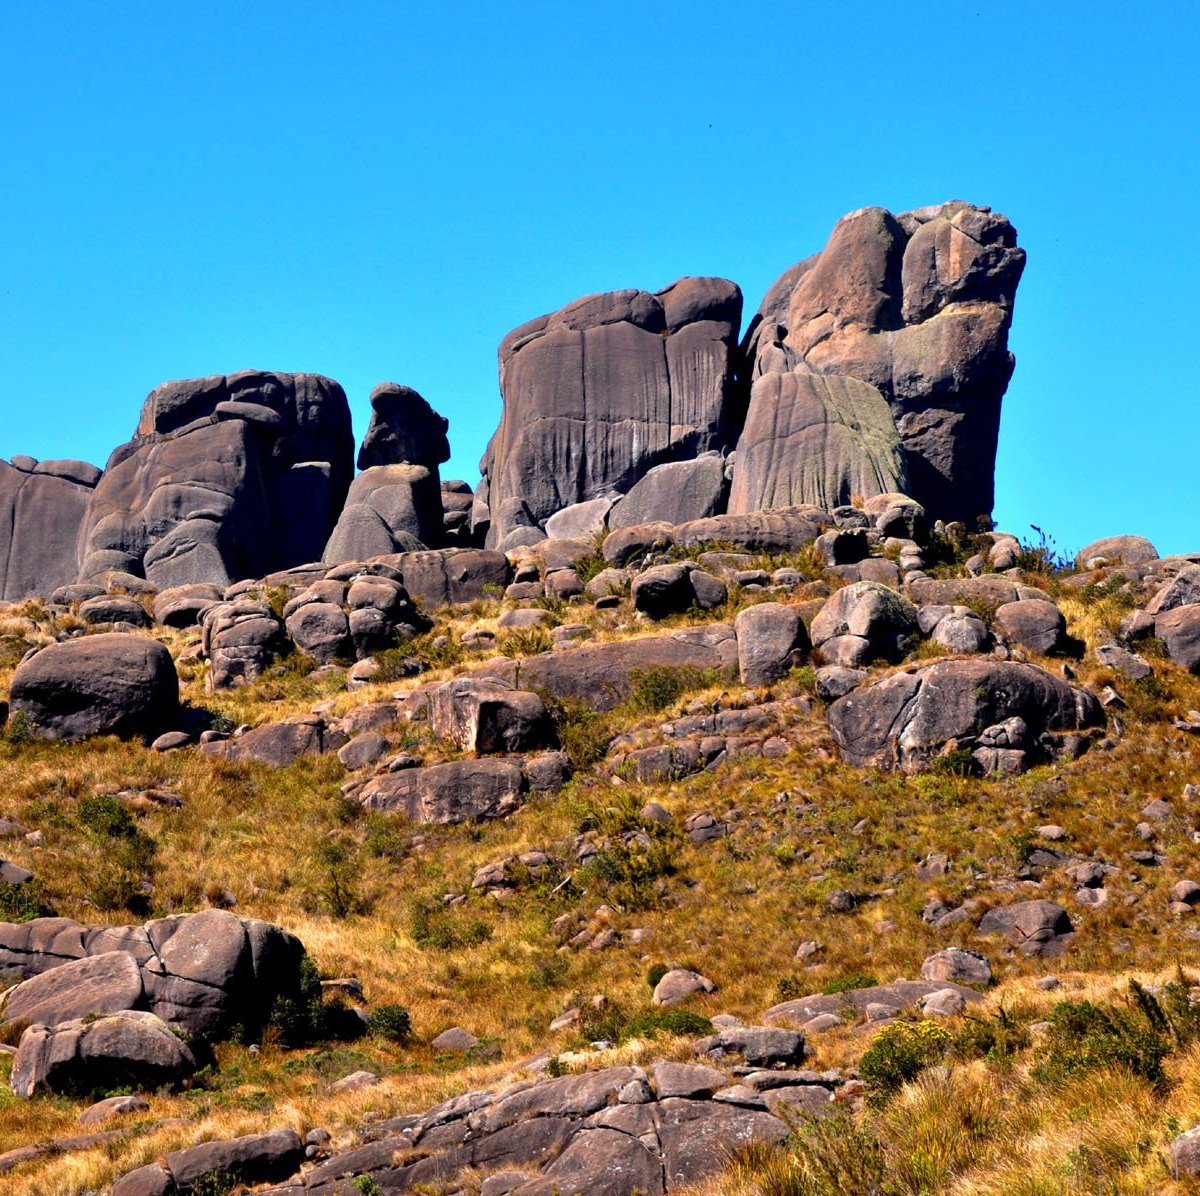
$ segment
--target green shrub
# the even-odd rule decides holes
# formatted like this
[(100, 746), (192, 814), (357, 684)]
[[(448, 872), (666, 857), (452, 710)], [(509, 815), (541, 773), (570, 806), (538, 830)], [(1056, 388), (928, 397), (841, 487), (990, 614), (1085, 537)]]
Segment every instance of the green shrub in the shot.
[(860, 972), (850, 972), (827, 983), (821, 991), (826, 995), (834, 995), (857, 989), (873, 987), (878, 984), (878, 979), (872, 974)]
[(943, 1058), (952, 1043), (952, 1036), (945, 1028), (931, 1021), (922, 1021), (918, 1023), (896, 1022), (883, 1028), (860, 1059), (859, 1070), (874, 1101), (884, 1101), (929, 1066)]
[(415, 944), (424, 949), (448, 950), (478, 946), (492, 937), (493, 927), (484, 920), (465, 916), (456, 909), (447, 909), (434, 899), (416, 899), (411, 903), (409, 913), (409, 933)]
[(550, 651), (553, 647), (553, 641), (545, 627), (537, 626), (526, 629), (518, 629), (510, 631), (500, 637), (498, 641), (498, 648), (501, 654), (513, 658), (537, 655)]
[(81, 800), (76, 811), (76, 819), (83, 832), (81, 845), (85, 858), (80, 864), (86, 895), (99, 908), (106, 911), (124, 909), (141, 914), (148, 907), (145, 884), (152, 874), (156, 852), (155, 841), (139, 828), (130, 811), (119, 798), (111, 795), (91, 795)]
[(664, 963), (657, 963), (651, 966), (647, 974), (647, 984), (653, 990), (670, 969)]
[(11, 714), (0, 733), (4, 741), (15, 746), (24, 746), (36, 742), (35, 725), (24, 710), (19, 710)]
[(992, 1016), (976, 1016), (968, 1015), (955, 1035), (952, 1050), (955, 1056), (964, 1060), (983, 1058), (992, 1063), (1007, 1063), (1020, 1051), (1028, 1047), (1031, 1041), (1029, 1033), (1022, 1021), (1010, 1011), (1002, 1007)]
[(723, 680), (715, 672), (691, 668), (656, 667), (646, 670), (635, 670), (631, 672), (632, 689), (623, 706), (631, 713), (655, 713), (664, 709), (676, 702), (688, 692), (705, 688)]
[(579, 879), (581, 886), (595, 890), (602, 899), (629, 912), (651, 909), (661, 902), (660, 882), (675, 872), (675, 855), (672, 842), (654, 839), (647, 843), (632, 838), (614, 842), (596, 852), (580, 870)]
[(1035, 1079), (1049, 1083), (1057, 1083), (1098, 1068), (1116, 1067), (1127, 1071), (1158, 1088), (1166, 1084), (1164, 1062), (1173, 1049), (1191, 1044), (1200, 1034), (1200, 1013), (1191, 1004), (1188, 982), (1181, 975), (1155, 996), (1136, 982), (1131, 982), (1128, 1006), (1066, 1001), (1057, 1004), (1050, 1017), (1051, 1027), (1042, 1044), (1041, 1058), (1031, 1073)]
[(610, 717), (578, 700), (559, 698), (543, 690), (539, 691), (555, 728), (560, 746), (576, 771), (586, 770), (603, 758), (614, 735)]
[(365, 903), (358, 887), (359, 867), (349, 845), (339, 839), (325, 839), (318, 843), (313, 853), (316, 870), (317, 893), (325, 909), (335, 918), (344, 918), (364, 910)]
[(0, 920), (10, 922), (22, 922), (42, 917), (53, 916), (55, 911), (46, 901), (39, 881), (35, 879), (22, 884), (0, 883)]
[(373, 1035), (398, 1044), (404, 1044), (410, 1039), (412, 1030), (410, 1013), (404, 1006), (399, 1004), (385, 1004), (370, 1012), (368, 1023), (368, 1031)]
[(113, 838), (134, 838), (138, 833), (137, 824), (127, 806), (117, 797), (110, 795), (93, 795), (81, 799), (78, 809), (78, 819), (83, 828), (100, 837)]
[[(301, 959), (297, 987), (293, 992), (281, 995), (276, 998), (268, 1020), (285, 1046), (300, 1046), (317, 1041), (324, 1036), (327, 1026), (327, 1014), (318, 970), (307, 954)], [(247, 1027), (247, 1034), (253, 1038), (254, 1027)]]
[(636, 1038), (654, 1038), (664, 1034), (691, 1037), (707, 1036), (714, 1033), (714, 1028), (710, 1020), (694, 1012), (680, 1009), (655, 1009), (632, 1017), (625, 1026), (621, 1040)]

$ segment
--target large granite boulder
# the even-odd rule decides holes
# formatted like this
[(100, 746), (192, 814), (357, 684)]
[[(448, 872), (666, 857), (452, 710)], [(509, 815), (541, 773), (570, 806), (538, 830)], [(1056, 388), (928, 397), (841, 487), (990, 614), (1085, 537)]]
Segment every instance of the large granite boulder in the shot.
[(726, 449), (741, 424), (734, 375), (742, 296), (735, 283), (716, 278), (685, 278), (657, 293), (629, 290), (590, 295), (519, 327), (505, 338), (499, 349), (500, 384), (505, 410), (482, 463), (485, 482), (476, 494), (488, 504), (488, 515), (476, 515), (477, 526), (489, 518), (488, 545), (503, 544), (515, 528), (540, 529), (556, 511), (591, 499), (628, 492), (654, 465), (693, 458), (704, 451)]
[(827, 663), (844, 667), (857, 668), (879, 657), (894, 662), (899, 661), (919, 637), (919, 619), (916, 607), (894, 589), (880, 583), (867, 581), (855, 583), (838, 590), (824, 604), (812, 621), (810, 632), (813, 646), (820, 649)]
[(566, 651), (549, 652), (525, 658), (497, 660), (476, 671), (476, 675), (498, 677), (512, 685), (544, 692), (556, 698), (582, 702), (596, 710), (612, 710), (631, 694), (639, 678), (654, 670), (678, 670), (686, 676), (703, 680), (706, 673), (731, 675), (738, 664), (738, 647), (733, 628), (727, 624), (714, 624), (678, 630), (667, 635), (642, 637), (634, 640), (582, 645)]
[(556, 738), (552, 722), (542, 699), (535, 693), (515, 689), (500, 681), (491, 678), (463, 676), (431, 688), (429, 696), (429, 723), (434, 734), (455, 743), (462, 750), (483, 754), (525, 751), (554, 746)]
[(449, 459), (450, 448), (447, 436), (448, 420), (438, 414), (418, 392), (409, 387), (390, 382), (383, 382), (374, 387), (370, 396), (372, 418), (358, 454), (358, 469), (365, 471), (373, 467), (407, 463), (425, 465), (433, 469)]
[(651, 468), (608, 513), (607, 524), (611, 530), (658, 521), (666, 522), (672, 526), (718, 514), (724, 510), (727, 487), (725, 458), (715, 451), (702, 454), (694, 460), (671, 462)]
[(25, 978), (5, 995), (0, 1010), (0, 1025), (35, 1019), (53, 1024), (70, 1017), (113, 1013), (125, 1008), (152, 1013), (176, 1031), (217, 1039), (239, 1027), (252, 1034), (265, 1024), (277, 999), (298, 994), (304, 947), (297, 938), (275, 925), (211, 908), (195, 914), (173, 915), (138, 926), (92, 927), (63, 918), (43, 918), (21, 923), (0, 923), (0, 971)]
[(975, 750), (976, 760), (990, 770), (1019, 768), (1082, 746), (1068, 734), (1103, 725), (1103, 712), (1095, 696), (1038, 667), (1027, 664), (984, 659), (947, 661), (909, 672), (901, 672), (859, 688), (834, 702), (827, 711), (832, 734), (844, 758), (856, 765), (919, 771), (950, 745)]
[(353, 469), (353, 437), (345, 394), (336, 382), (318, 375), (249, 372), (166, 383), (147, 396), (133, 440), (115, 450), (92, 496), (77, 539), (80, 580), (101, 580), (114, 569), (146, 577), (159, 589), (201, 582), (224, 584), (319, 559), (345, 497)]
[(127, 1011), (94, 1018), (76, 1019), (52, 1026), (34, 1024), (22, 1035), (11, 1073), (11, 1087), (18, 1096), (28, 1098), (41, 1093), (89, 1094), (100, 1088), (124, 1087), (148, 1091), (178, 1084), (191, 1075), (196, 1066), (195, 1057), (180, 1037), (152, 1013)]
[[(972, 520), (991, 511), (1000, 403), (1014, 365), (1007, 343), (1015, 291), (1026, 260), (1011, 223), (989, 209), (956, 201), (895, 216), (881, 208), (862, 208), (839, 220), (823, 252), (789, 269), (768, 292), (744, 339), (745, 375), (751, 379), (749, 410), (734, 471), (730, 511), (750, 510), (778, 494), (792, 494), (791, 501), (812, 501), (818, 484), (837, 495), (856, 484), (863, 495), (901, 488), (941, 518)], [(858, 381), (868, 389), (818, 390), (809, 375)], [(811, 446), (831, 454), (828, 461), (796, 450)], [(887, 404), (895, 426), (889, 431), (877, 396)], [(900, 470), (895, 469), (895, 434), (901, 450)], [(800, 376), (804, 381), (783, 382), (777, 375)]]
[(19, 456), (11, 463), (0, 461), (0, 601), (12, 601), (35, 595), (49, 597), (56, 588), (73, 583), (77, 577), (76, 539), (101, 471), (94, 466), (78, 461), (39, 461)]
[(442, 498), (437, 470), (414, 464), (394, 464), (374, 467), (358, 475), (350, 487), (345, 506), (323, 552), (322, 559), (327, 564), (364, 560), (393, 553), (436, 546), (441, 539), (443, 523)]
[(178, 677), (169, 651), (157, 641), (143, 636), (114, 632), (81, 637), (48, 645), (19, 665), (11, 681), (9, 705), (12, 713), (25, 716), (34, 734), (42, 738), (71, 740), (104, 734), (155, 736), (174, 727), (178, 717), (179, 697)]

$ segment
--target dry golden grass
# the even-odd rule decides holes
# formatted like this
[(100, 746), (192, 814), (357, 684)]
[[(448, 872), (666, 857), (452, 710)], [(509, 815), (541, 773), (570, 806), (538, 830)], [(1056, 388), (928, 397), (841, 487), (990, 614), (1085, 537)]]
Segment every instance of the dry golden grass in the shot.
[[(820, 711), (796, 718), (789, 757), (743, 761), (672, 784), (631, 784), (590, 774), (502, 822), (444, 828), (414, 827), (359, 811), (338, 792), (346, 774), (333, 758), (308, 759), (282, 770), (184, 752), (161, 755), (111, 739), (72, 745), (0, 743), (0, 815), (44, 833), (44, 847), (7, 839), (2, 854), (33, 869), (57, 912), (86, 921), (136, 921), (145, 915), (95, 906), (98, 847), (78, 825), (78, 802), (91, 793), (157, 787), (182, 793), (184, 809), (139, 812), (138, 826), (155, 843), (147, 916), (199, 908), (223, 889), (237, 895), (237, 912), (278, 922), (301, 936), (324, 976), (358, 975), (371, 1005), (400, 1002), (411, 1011), (416, 1041), (406, 1049), (371, 1040), (288, 1053), (269, 1039), (257, 1055), (231, 1043), (218, 1049), (219, 1069), (187, 1093), (154, 1097), (151, 1120), (186, 1116), (191, 1124), (146, 1131), (102, 1150), (30, 1164), (4, 1177), (5, 1191), (80, 1194), (180, 1144), (278, 1125), (327, 1125), (345, 1143), (366, 1113), (413, 1110), (470, 1087), (500, 1084), (537, 1052), (575, 1046), (569, 1035), (552, 1043), (545, 1027), (561, 1011), (598, 993), (630, 1013), (648, 1006), (647, 970), (656, 962), (695, 966), (718, 982), (719, 992), (688, 1005), (701, 1013), (733, 1012), (751, 1021), (790, 992), (814, 991), (850, 973), (870, 972), (880, 980), (914, 976), (926, 955), (949, 944), (977, 945), (969, 931), (937, 932), (920, 919), (928, 900), (990, 904), (1047, 896), (1067, 907), (1081, 932), (1070, 956), (1053, 962), (1026, 959), (993, 942), (984, 945), (1001, 983), (987, 1001), (1047, 1010), (1062, 997), (1116, 992), (1130, 971), (1150, 975), (1195, 959), (1194, 920), (1168, 914), (1169, 889), (1180, 877), (1200, 877), (1191, 833), (1200, 816), (1179, 798), (1184, 784), (1200, 778), (1200, 744), (1169, 726), (1169, 716), (1200, 705), (1200, 681), (1164, 663), (1153, 686), (1134, 686), (1098, 668), (1089, 657), (1076, 667), (1090, 684), (1114, 683), (1128, 701), (1125, 739), (1070, 766), (1037, 769), (1019, 778), (903, 777), (857, 771), (837, 762)], [(1095, 1077), (1060, 1092), (1034, 1087), (1020, 1065), (1007, 1073), (978, 1062), (929, 1075), (869, 1121), (888, 1142), (890, 1169), (915, 1193), (1168, 1192), (1159, 1154), (1174, 1124), (1187, 1128), (1200, 1112), (1200, 1056), (1174, 1060), (1175, 1085), (1163, 1099), (1124, 1077)], [(484, 932), (444, 949), (417, 941), (412, 903), (468, 891), (475, 869), (536, 845), (571, 864), (573, 839), (586, 826), (626, 826), (648, 799), (662, 803), (677, 820), (699, 810), (736, 815), (730, 836), (696, 848), (676, 834), (662, 895), (623, 909), (602, 877), (585, 872), (557, 895), (544, 886), (521, 889), (505, 904), (475, 894), (445, 918), (450, 930)], [(332, 700), (334, 716), (419, 683), (379, 684), (344, 693), (336, 680), (283, 667), (251, 687), (206, 694), (200, 665), (181, 664), (185, 699), (237, 723), (277, 721)], [(1038, 826), (1066, 827), (1065, 851), (1118, 864), (1105, 909), (1082, 910), (1060, 868), (1022, 878)], [(71, 1134), (80, 1102), (0, 1097), (0, 1150)], [(550, 923), (563, 912), (588, 920), (603, 903), (616, 930), (646, 929), (644, 945), (563, 953)], [(1171, 797), (1175, 812), (1157, 831), (1165, 866), (1137, 869), (1127, 859), (1142, 806), (1155, 797)], [(454, 1023), (502, 1046), (502, 1060), (490, 1064), (436, 1057), (425, 1043)], [(582, 616), (597, 640), (623, 639), (686, 624), (686, 616), (649, 626), (623, 607)], [(356, 912), (341, 917), (331, 908), (321, 846), (332, 839), (344, 845)], [(814, 1040), (814, 1066), (853, 1066), (871, 1034), (850, 1026)], [(1063, 594), (1071, 630), (1093, 647), (1120, 612)], [(495, 625), (503, 604), (488, 600), (473, 611), (437, 612), (439, 633)], [(330, 1082), (361, 1066), (385, 1077), (381, 1086), (337, 1099), (327, 1095)], [(913, 866), (930, 851), (948, 854), (953, 869), (936, 883), (918, 881)], [(612, 1059), (687, 1052), (686, 1043), (626, 1045)], [(835, 914), (826, 900), (838, 888), (861, 898), (854, 914)], [(1053, 969), (1064, 979), (1060, 993), (1040, 993), (1030, 979)], [(797, 945), (812, 938), (823, 948), (810, 967), (793, 959)], [(751, 1192), (756, 1180), (732, 1176), (706, 1191)], [(45, 636), (47, 623), (6, 612), (27, 634)], [(196, 641), (195, 631), (161, 635), (176, 653)], [(470, 655), (418, 683), (459, 672), (479, 657)], [(734, 592), (722, 618), (754, 598)], [(650, 727), (675, 712), (621, 722)], [(554, 616), (576, 622), (575, 607)]]

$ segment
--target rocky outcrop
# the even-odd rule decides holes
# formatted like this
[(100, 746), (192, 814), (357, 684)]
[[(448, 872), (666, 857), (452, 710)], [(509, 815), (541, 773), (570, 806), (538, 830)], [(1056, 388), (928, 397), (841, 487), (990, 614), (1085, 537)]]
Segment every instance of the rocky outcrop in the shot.
[(1015, 363), (1006, 346), (1016, 288), (1026, 260), (1011, 223), (989, 209), (956, 201), (894, 216), (882, 208), (863, 208), (840, 219), (823, 252), (789, 269), (769, 290), (742, 343), (751, 387), (745, 430), (738, 444), (730, 511), (739, 512), (787, 501), (847, 501), (851, 486), (865, 495), (901, 488), (944, 519), (972, 519), (991, 510), (1000, 403)]
[(115, 450), (91, 498), (78, 538), (79, 579), (101, 581), (113, 570), (146, 577), (159, 589), (200, 582), (224, 584), (320, 558), (345, 496), (352, 472), (353, 438), (345, 394), (337, 383), (318, 375), (249, 372), (166, 383), (147, 396), (133, 440)]
[(726, 449), (741, 426), (733, 372), (743, 296), (735, 283), (716, 278), (686, 278), (657, 293), (627, 290), (588, 296), (515, 329), (501, 342), (499, 357), (503, 415), (482, 464), (487, 511), (478, 521), (489, 518), (488, 545), (515, 543), (514, 529), (537, 530), (556, 512), (579, 502), (627, 493), (654, 465), (693, 458), (704, 451)]
[(117, 1181), (112, 1190), (113, 1196), (180, 1196), (207, 1191), (230, 1184), (237, 1186), (282, 1180), (293, 1174), (305, 1157), (305, 1145), (293, 1129), (280, 1129), (232, 1139), (210, 1141), (167, 1154), (165, 1158), (128, 1173)]
[(21, 663), (14, 674), (10, 690), (10, 710), (24, 717), (33, 733), (43, 738), (72, 740), (103, 734), (154, 736), (173, 727), (179, 715), (179, 685), (172, 657), (164, 646), (149, 637), (119, 633), (103, 633), (51, 644)]
[[(469, 1167), (489, 1174), (499, 1181), (483, 1191), (523, 1196), (571, 1196), (576, 1193), (617, 1196), (635, 1192), (656, 1196), (707, 1180), (728, 1167), (731, 1153), (757, 1143), (781, 1143), (796, 1115), (821, 1116), (833, 1111), (834, 1090), (842, 1081), (835, 1073), (740, 1068), (747, 1074), (731, 1078), (722, 1068), (693, 1063), (660, 1062), (650, 1067), (614, 1067), (555, 1078), (520, 1081), (503, 1090), (466, 1092), (424, 1112), (378, 1122), (361, 1145), (337, 1152), (285, 1186), (270, 1190), (280, 1195), (375, 1190), (391, 1192), (456, 1188), (452, 1178)], [(130, 1196), (149, 1189), (124, 1189), (118, 1180), (113, 1196)], [(747, 1026), (747, 1034), (780, 1032)]]
[[(4, 1023), (35, 1019), (52, 1024), (70, 1017), (138, 1010), (153, 1014), (174, 1030), (217, 1039), (239, 1024), (251, 1033), (264, 1025), (277, 998), (298, 992), (304, 948), (298, 939), (277, 926), (214, 909), (194, 914), (166, 916), (141, 926), (91, 927), (63, 918), (42, 918), (23, 923), (0, 923), (0, 971), (26, 978), (7, 993), (0, 1015)], [(133, 960), (134, 968), (106, 957), (113, 951)]]
[(897, 674), (859, 688), (834, 702), (827, 711), (832, 734), (844, 758), (857, 765), (918, 771), (950, 745), (971, 750), (984, 771), (1019, 771), (1041, 760), (1081, 752), (1087, 742), (1078, 732), (1104, 724), (1102, 709), (1094, 696), (1033, 665), (991, 660), (955, 660)]
[(446, 434), (448, 423), (413, 389), (393, 383), (381, 383), (371, 391), (372, 419), (357, 459), (362, 473), (354, 479), (322, 558), (327, 564), (361, 560), (402, 551), (438, 546), (442, 540), (444, 520), (443, 497), (438, 467), (451, 455)]
[(76, 539), (101, 471), (92, 465), (77, 461), (38, 461), (19, 455), (10, 463), (0, 461), (0, 601), (12, 601), (31, 596), (49, 596), (56, 588), (76, 581)]

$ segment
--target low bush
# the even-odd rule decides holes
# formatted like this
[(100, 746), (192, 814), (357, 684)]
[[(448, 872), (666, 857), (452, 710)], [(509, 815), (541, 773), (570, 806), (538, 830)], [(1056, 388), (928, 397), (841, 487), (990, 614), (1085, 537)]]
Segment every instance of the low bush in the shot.
[(401, 1004), (385, 1004), (372, 1011), (368, 1020), (368, 1033), (398, 1044), (407, 1044), (412, 1032), (411, 1017), (408, 1010)]
[(880, 1031), (859, 1062), (859, 1069), (874, 1102), (884, 1101), (928, 1067), (942, 1059), (953, 1044), (952, 1035), (942, 1026), (928, 1020), (917, 1023), (894, 1022)]

